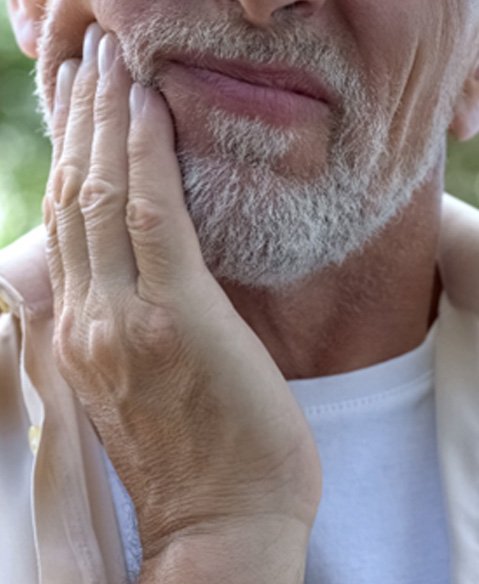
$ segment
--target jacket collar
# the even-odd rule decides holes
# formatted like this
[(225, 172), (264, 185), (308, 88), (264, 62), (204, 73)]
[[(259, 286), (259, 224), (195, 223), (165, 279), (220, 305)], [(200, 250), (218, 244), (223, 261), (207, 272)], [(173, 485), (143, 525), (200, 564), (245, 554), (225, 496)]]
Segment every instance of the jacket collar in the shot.
[(0, 251), (0, 302), (4, 311), (9, 309), (19, 315), (22, 305), (26, 308), (29, 318), (35, 318), (52, 314), (52, 294), (45, 251), (46, 235), (44, 227), (40, 226), (35, 229)]
[[(479, 286), (479, 210), (447, 194), (443, 198), (442, 222), (440, 240), (438, 262), (444, 288), (451, 303), (458, 308), (479, 314), (479, 297), (477, 293)], [(52, 314), (52, 295), (45, 253), (46, 232), (41, 225), (0, 252), (0, 309), (8, 307), (15, 312), (19, 313), (20, 305), (24, 305), (31, 319)]]
[(449, 195), (444, 195), (443, 200), (443, 207), (438, 262), (444, 288), (452, 305), (460, 309), (479, 314), (479, 296), (477, 292), (479, 288), (479, 210)]

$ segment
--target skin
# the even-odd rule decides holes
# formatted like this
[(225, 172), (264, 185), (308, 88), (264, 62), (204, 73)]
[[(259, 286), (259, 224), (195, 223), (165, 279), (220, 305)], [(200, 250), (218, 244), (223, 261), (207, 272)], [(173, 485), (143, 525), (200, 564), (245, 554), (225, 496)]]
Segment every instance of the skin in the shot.
[[(374, 364), (404, 353), (421, 343), (436, 313), (440, 286), (434, 266), (439, 226), (440, 200), (443, 189), (444, 158), (441, 157), (426, 183), (401, 219), (372, 241), (365, 254), (353, 256), (339, 268), (324, 271), (282, 293), (250, 290), (224, 283), (225, 290), (240, 314), (257, 333), (288, 380), (345, 372)], [(430, 64), (428, 57), (441, 52), (436, 43), (445, 48), (464, 31), (453, 31), (451, 21), (453, 16), (465, 17), (472, 8), (467, 2), (445, 2), (431, 11), (431, 2), (384, 3), (328, 2), (310, 0), (296, 9), (305, 19), (305, 25), (335, 31), (354, 44), (354, 54), (364, 69), (373, 71), (382, 102), (390, 103), (391, 115), (397, 120), (390, 138), (392, 151), (397, 151), (404, 140), (419, 135), (430, 105), (430, 87), (438, 85), (444, 75), (444, 66), (437, 60)], [(82, 30), (95, 17), (105, 29), (117, 32), (128, 25), (130, 7), (128, 0), (54, 0), (48, 4), (53, 18), (58, 24), (58, 51), (64, 58), (81, 55)], [(452, 130), (459, 139), (467, 139), (474, 135), (479, 125), (479, 84), (474, 75), (476, 48), (470, 42), (468, 76), (464, 83), (465, 94), (457, 99)], [(20, 47), (31, 56), (36, 57), (34, 26), (40, 15), (41, 3), (12, 1), (10, 10)], [(245, 19), (258, 26), (270, 26), (276, 14), (295, 4), (285, 0), (258, 1), (237, 1)], [(188, 112), (197, 107), (186, 99), (177, 105), (173, 98), (169, 103), (180, 136), (186, 141), (194, 132)], [(50, 97), (54, 90), (54, 72), (61, 62), (53, 56), (48, 68)], [(173, 14), (178, 3), (164, 0), (158, 9)], [(205, 8), (213, 17), (218, 7), (212, 2), (205, 2)], [(148, 0), (134, 3), (139, 12), (151, 4)], [(305, 140), (300, 146), (306, 154), (310, 149), (310, 140)], [(446, 24), (448, 33), (438, 39), (438, 33)], [(188, 128), (181, 127), (184, 119), (188, 119)], [(389, 78), (396, 82), (394, 88)]]
[[(436, 315), (441, 286), (436, 268), (445, 151), (406, 211), (373, 240), (362, 255), (351, 256), (340, 268), (331, 268), (281, 293), (256, 292), (216, 282), (206, 269), (182, 200), (181, 181), (174, 154), (174, 125), (180, 139), (188, 140), (189, 127), (182, 125), (189, 102), (178, 103), (148, 91), (148, 108), (128, 126), (125, 111), (131, 81), (121, 66), (96, 88), (96, 60), (84, 61), (70, 64), (83, 81), (64, 93), (54, 116), (54, 157), (45, 208), (49, 239), (49, 262), (55, 301), (56, 353), (59, 367), (89, 413), (137, 507), (146, 559), (142, 581), (171, 583), (193, 581), (268, 582), (291, 584), (302, 581), (309, 528), (314, 518), (321, 481), (318, 463), (306, 424), (296, 408), (284, 380), (350, 371), (399, 355), (419, 345)], [(418, 136), (428, 119), (432, 87), (442, 87), (446, 74), (444, 60), (428, 61), (433, 49), (446, 54), (454, 38), (462, 38), (468, 67), (458, 87), (452, 131), (461, 139), (472, 137), (479, 128), (479, 88), (473, 32), (469, 25), (472, 6), (465, 1), (390, 2), (318, 1), (301, 2), (244, 0), (234, 4), (254, 26), (268, 27), (277, 13), (293, 7), (309, 26), (326, 27), (346, 39), (394, 121), (389, 138), (392, 153)], [(81, 56), (84, 30), (93, 19), (114, 33), (127, 24), (131, 5), (125, 1), (51, 1), (48, 14), (57, 24), (57, 45), (48, 66), (49, 105), (53, 110), (56, 70), (63, 59)], [(36, 57), (36, 27), (42, 7), (36, 2), (11, 0), (10, 11), (20, 48)], [(167, 408), (171, 415), (168, 437), (177, 450), (172, 454), (156, 428), (157, 414)], [(197, 495), (168, 492), (168, 483), (151, 471), (156, 465)], [(234, 548), (233, 560), (207, 562), (208, 550)], [(192, 414), (171, 392), (172, 385), (190, 399), (202, 398)], [(120, 219), (125, 200), (110, 195), (124, 193), (127, 173), (130, 178), (126, 223)], [(124, 147), (102, 148), (101, 144), (115, 144), (117, 135), (128, 137), (129, 169)], [(220, 466), (201, 457), (214, 444), (219, 446), (214, 459), (226, 462)], [(205, 449), (191, 459), (188, 436)], [(165, 192), (152, 192), (149, 176), (166, 185)], [(159, 168), (146, 154), (153, 149), (164, 163)], [(201, 487), (206, 485), (213, 504), (201, 500)], [(187, 414), (192, 418), (186, 432), (177, 432)], [(205, 1), (205, 7), (212, 16), (221, 5)], [(245, 451), (230, 450), (239, 435)], [(217, 519), (217, 504), (224, 500), (230, 502)], [(239, 475), (255, 489), (238, 488)], [(159, 10), (174, 10), (174, 4), (164, 0)], [(166, 446), (163, 460), (158, 461), (158, 445)], [(258, 511), (269, 517), (258, 524)], [(161, 129), (159, 140), (149, 127)], [(138, 11), (150, 2), (135, 2)], [(107, 215), (111, 220), (106, 228), (101, 220)], [(148, 449), (146, 437), (156, 445)], [(265, 563), (264, 550), (272, 551)]]
[(164, 99), (152, 91), (133, 85), (121, 60), (111, 55), (118, 43), (94, 24), (86, 32), (82, 63), (67, 61), (58, 82), (54, 114), (54, 156), (44, 207), (47, 230), (47, 255), (54, 298), (55, 332), (53, 343), (57, 365), (89, 415), (136, 507), (144, 561), (142, 582), (246, 582), (251, 580), (289, 584), (303, 580), (306, 546), (321, 492), (321, 475), (315, 447), (306, 424), (280, 372), (260, 341), (236, 312), (223, 291), (205, 267), (194, 229), (184, 204), (180, 171), (174, 153), (173, 127)]

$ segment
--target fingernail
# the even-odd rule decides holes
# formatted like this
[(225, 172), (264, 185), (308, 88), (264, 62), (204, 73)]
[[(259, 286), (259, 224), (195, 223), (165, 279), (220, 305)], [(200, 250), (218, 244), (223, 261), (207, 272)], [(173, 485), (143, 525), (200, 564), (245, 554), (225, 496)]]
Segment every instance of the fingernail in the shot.
[(111, 33), (107, 33), (102, 39), (99, 46), (99, 71), (101, 76), (105, 75), (109, 70), (113, 64), (116, 57), (117, 50), (118, 44), (114, 37)]
[(57, 75), (55, 99), (55, 107), (67, 104), (70, 100), (75, 77), (78, 67), (78, 62), (75, 60), (68, 60), (63, 62), (59, 68)]
[(133, 83), (130, 93), (130, 107), (132, 116), (139, 116), (143, 111), (147, 95), (147, 91), (143, 86), (138, 83)]
[(84, 39), (83, 52), (83, 61), (88, 62), (92, 61), (96, 58), (100, 41), (104, 35), (104, 32), (101, 28), (98, 23), (94, 22), (88, 26), (85, 35)]

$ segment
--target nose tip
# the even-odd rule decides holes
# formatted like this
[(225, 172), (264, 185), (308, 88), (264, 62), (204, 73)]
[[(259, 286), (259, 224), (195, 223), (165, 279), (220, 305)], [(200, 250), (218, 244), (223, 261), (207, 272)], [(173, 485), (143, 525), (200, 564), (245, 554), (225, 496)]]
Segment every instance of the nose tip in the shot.
[(311, 1), (301, 0), (238, 0), (243, 9), (245, 19), (251, 23), (258, 26), (266, 26), (270, 23), (273, 16), (278, 12), (287, 10), (294, 11), (302, 16), (310, 16), (314, 9)]

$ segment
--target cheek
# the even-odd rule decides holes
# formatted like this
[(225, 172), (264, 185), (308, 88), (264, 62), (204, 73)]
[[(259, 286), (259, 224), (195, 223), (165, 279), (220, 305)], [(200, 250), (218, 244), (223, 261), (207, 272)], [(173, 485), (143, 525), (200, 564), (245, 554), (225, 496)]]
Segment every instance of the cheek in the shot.
[(407, 11), (407, 2), (387, 2), (381, 0), (368, 2), (361, 10), (357, 9), (357, 16), (354, 20), (355, 34), (359, 57), (364, 65), (369, 85), (381, 103), (389, 108), (395, 105), (396, 96), (406, 84), (416, 56), (420, 36), (417, 25), (412, 17), (412, 12), (418, 13), (417, 6), (414, 11)]
[(144, 21), (146, 26), (148, 22), (148, 15), (153, 9), (159, 13), (165, 13), (169, 14), (174, 6), (170, 8), (171, 0), (91, 0), (92, 9), (100, 25), (106, 30), (111, 30), (117, 33), (123, 30), (128, 30), (134, 24)]
[[(152, 0), (85, 0), (81, 3), (77, 0), (53, 0), (49, 8), (46, 19), (42, 23), (42, 31), (40, 45), (40, 52), (41, 66), (45, 72), (42, 81), (50, 96), (52, 92), (56, 70), (63, 60), (74, 57), (81, 58), (84, 33), (90, 23), (97, 20), (105, 31), (111, 30), (116, 32), (125, 27), (131, 27), (133, 6), (135, 13), (135, 21), (141, 20), (142, 9), (151, 8)], [(49, 79), (45, 76), (48, 71)]]
[(41, 95), (44, 107), (48, 112), (52, 112), (57, 70), (63, 61), (72, 58), (81, 58), (84, 33), (87, 27), (95, 18), (92, 12), (75, 0), (54, 1), (44, 21), (43, 19), (39, 46), (39, 58), (37, 68), (37, 85)]
[(437, 106), (438, 98), (455, 45), (451, 27), (457, 27), (460, 20), (466, 18), (456, 0), (403, 0), (399, 2), (391, 0), (344, 0), (344, 7), (349, 9), (350, 24), (355, 40), (358, 56), (364, 67), (373, 98), (383, 110), (390, 125), (395, 144), (400, 145), (405, 139), (405, 133), (411, 130), (424, 128), (431, 118), (431, 112)]
[(455, 40), (450, 30), (461, 20), (465, 18), (465, 12), (461, 13), (458, 0), (390, 0), (342, 0), (343, 12), (348, 15), (348, 28), (356, 49), (358, 58), (365, 68), (369, 77), (369, 81), (384, 98), (393, 100), (396, 95), (405, 91), (407, 85), (416, 85), (419, 79), (430, 74), (434, 78), (434, 70), (442, 66), (437, 60), (444, 62), (444, 56), (450, 55)]

